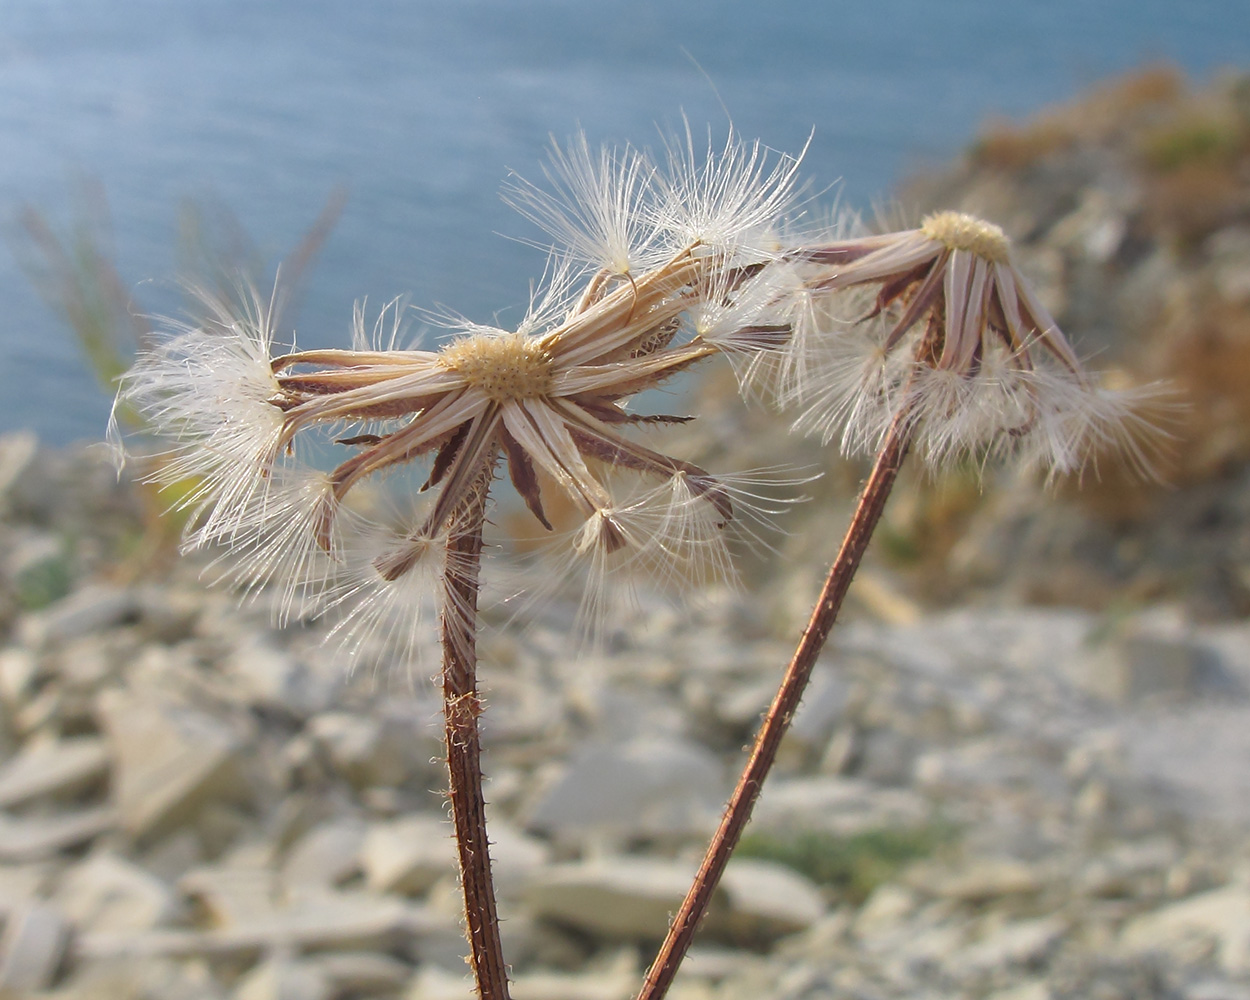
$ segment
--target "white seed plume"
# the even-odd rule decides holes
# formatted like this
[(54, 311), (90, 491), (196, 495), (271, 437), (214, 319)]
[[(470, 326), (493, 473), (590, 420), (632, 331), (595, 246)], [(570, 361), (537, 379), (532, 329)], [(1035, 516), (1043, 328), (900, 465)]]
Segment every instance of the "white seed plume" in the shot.
[[(919, 229), (815, 244), (791, 250), (792, 258), (805, 274), (808, 293), (803, 320), (795, 322), (782, 398), (800, 408), (796, 428), (838, 441), (845, 453), (872, 453), (897, 413), (908, 414), (915, 440), (926, 461), (934, 468), (955, 461), (1018, 454), (1052, 474), (1080, 471), (1103, 448), (1114, 447), (1148, 475), (1159, 434), (1142, 413), (1144, 405), (1157, 403), (1163, 391), (1157, 385), (1117, 392), (1098, 386), (1013, 261), (1009, 240), (998, 226), (962, 213), (940, 212), (926, 218)], [(875, 301), (861, 322), (846, 324), (843, 299), (859, 297), (875, 287)]]

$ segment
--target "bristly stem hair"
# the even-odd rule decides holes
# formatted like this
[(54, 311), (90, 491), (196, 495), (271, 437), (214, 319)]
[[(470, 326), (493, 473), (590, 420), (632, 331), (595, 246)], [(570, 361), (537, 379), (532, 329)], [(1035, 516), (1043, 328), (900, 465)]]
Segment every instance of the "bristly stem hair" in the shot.
[(478, 592), (487, 481), (483, 482), (456, 519), (448, 541), (443, 576), (445, 598), (441, 618), (443, 704), (450, 798), (465, 905), (466, 933), (470, 949), (470, 959), (481, 1000), (507, 1000), (509, 993), (492, 877), (482, 780), (481, 753), (478, 719), (482, 709), (476, 682), (476, 641)]

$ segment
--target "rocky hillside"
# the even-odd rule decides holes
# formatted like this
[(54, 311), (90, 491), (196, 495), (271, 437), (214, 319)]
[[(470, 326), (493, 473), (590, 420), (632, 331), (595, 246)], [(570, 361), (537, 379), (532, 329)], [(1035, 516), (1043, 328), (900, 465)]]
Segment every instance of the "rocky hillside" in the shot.
[[(443, 802), (438, 692), (420, 677), (347, 676), (321, 628), (272, 629), (265, 613), (203, 586), (190, 559), (134, 580), (118, 571), (144, 544), (144, 507), (98, 454), (42, 452), (22, 436), (0, 440), (0, 534), (5, 615), (0, 671), (0, 995), (37, 1000), (460, 1000), (468, 997), (454, 858)], [(905, 616), (895, 602), (893, 623), (852, 615), (821, 662), (746, 839), (672, 996), (685, 1000), (759, 997), (1218, 1000), (1250, 996), (1246, 943), (1250, 806), (1250, 634), (1244, 624), (1203, 626), (1156, 608), (1120, 620), (1079, 609), (985, 608)], [(646, 600), (645, 627), (620, 635), (596, 657), (570, 651), (565, 634), (576, 594), (517, 631), (493, 621), (483, 645), (488, 792), (505, 936), (517, 1000), (627, 1000), (694, 867), (790, 648), (751, 596), (727, 598), (689, 618)], [(812, 599), (795, 591), (788, 600), (796, 617)]]
[[(1167, 381), (1173, 393), (1155, 415), (1169, 433), (1156, 462), (1158, 482), (1144, 481), (1106, 458), (1080, 478), (1048, 490), (1007, 470), (952, 469), (933, 483), (917, 472), (897, 491), (872, 558), (894, 576), (905, 594), (928, 605), (997, 598), (1104, 608), (1177, 601), (1204, 618), (1222, 618), (1250, 613), (1250, 77), (1230, 74), (1198, 89), (1171, 69), (1158, 66), (1096, 88), (1085, 97), (1021, 123), (993, 122), (949, 170), (913, 179), (897, 199), (909, 225), (936, 209), (961, 209), (995, 220), (1012, 236), (1022, 263), (1065, 332), (1105, 379), (1124, 385)], [(833, 472), (805, 513), (836, 534), (845, 518), (829, 517), (829, 507), (852, 496), (862, 469), (841, 466), (812, 446), (795, 446), (764, 415), (736, 415), (725, 384), (705, 390), (710, 405), (723, 398), (722, 416), (699, 429), (729, 456), (770, 466), (782, 458)], [(800, 540), (786, 565), (804, 561), (811, 529), (802, 510), (787, 525)]]

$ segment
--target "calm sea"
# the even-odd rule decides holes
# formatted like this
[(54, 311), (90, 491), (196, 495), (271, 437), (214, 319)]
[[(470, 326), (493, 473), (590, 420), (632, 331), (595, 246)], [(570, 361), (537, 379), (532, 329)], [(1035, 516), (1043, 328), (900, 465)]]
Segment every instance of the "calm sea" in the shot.
[(19, 207), (33, 203), (68, 231), (86, 178), (98, 180), (108, 199), (119, 265), (140, 309), (174, 310), (179, 204), (188, 197), (229, 207), (271, 262), (289, 250), (339, 184), (349, 199), (311, 277), (297, 320), (301, 343), (331, 343), (344, 338), (355, 298), (378, 304), (401, 293), (484, 320), (523, 301), (542, 255), (506, 237), (535, 235), (496, 195), (509, 169), (537, 179), (549, 134), (563, 138), (581, 126), (594, 141), (654, 145), (658, 128), (687, 118), (722, 128), (729, 114), (741, 133), (783, 150), (798, 150), (814, 130), (806, 171), (819, 186), (842, 180), (842, 198), (861, 206), (886, 196), (901, 175), (956, 153), (987, 115), (1022, 115), (1144, 61), (1167, 58), (1201, 79), (1226, 66), (1250, 67), (1249, 0), (771, 0), (617, 0), (50, 0), (0, 0), (0, 219), (9, 238), (0, 253), (0, 431), (30, 426), (51, 442), (100, 437), (108, 407), (65, 329), (33, 293), (13, 253)]

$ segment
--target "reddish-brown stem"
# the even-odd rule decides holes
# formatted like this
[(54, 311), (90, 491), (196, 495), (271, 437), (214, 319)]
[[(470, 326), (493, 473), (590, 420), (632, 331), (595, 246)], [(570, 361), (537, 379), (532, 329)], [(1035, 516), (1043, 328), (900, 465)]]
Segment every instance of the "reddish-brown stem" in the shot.
[(457, 520), (449, 541), (444, 576), (444, 606), (441, 629), (445, 728), (452, 809), (466, 912), (466, 932), (470, 948), (470, 959), (481, 1000), (509, 1000), (507, 972), (503, 957), (491, 870), (483, 790), (478, 718), (482, 710), (476, 687), (476, 633), (478, 582), (481, 556), (484, 513), (484, 491), (480, 491), (470, 510)]
[(648, 973), (638, 1000), (660, 1000), (664, 997), (691, 942), (728, 861), (750, 817), (754, 805), (807, 684), (814, 665), (826, 641), (873, 532), (881, 516), (910, 443), (912, 420), (906, 411), (895, 417), (879, 452), (841, 546), (812, 615), (756, 737), (751, 753), (691, 888), (678, 911)]

